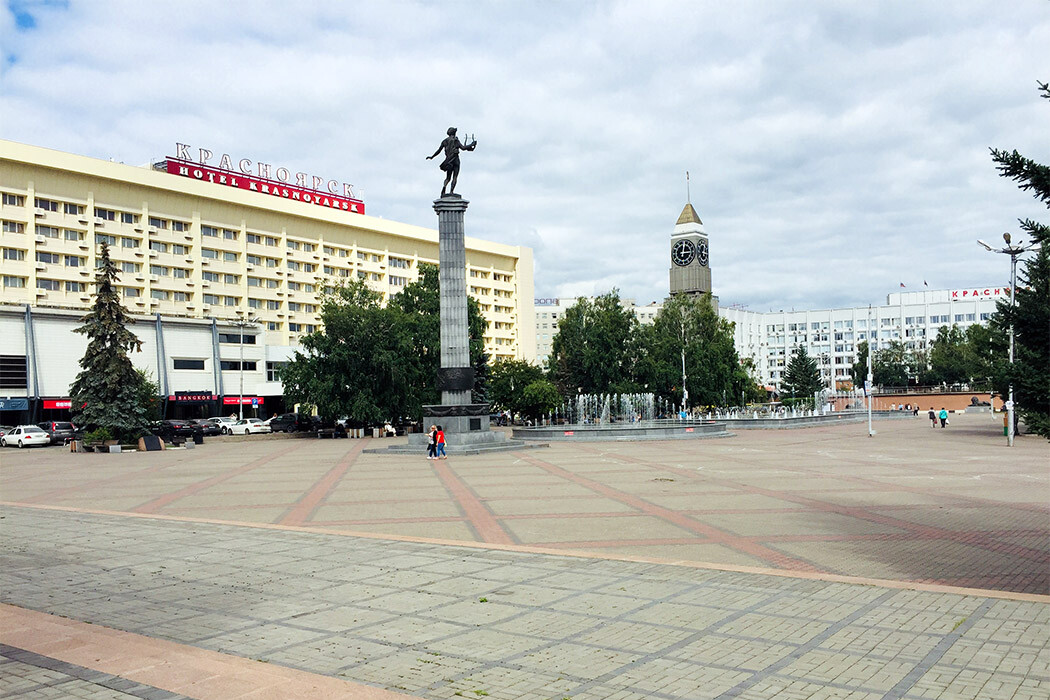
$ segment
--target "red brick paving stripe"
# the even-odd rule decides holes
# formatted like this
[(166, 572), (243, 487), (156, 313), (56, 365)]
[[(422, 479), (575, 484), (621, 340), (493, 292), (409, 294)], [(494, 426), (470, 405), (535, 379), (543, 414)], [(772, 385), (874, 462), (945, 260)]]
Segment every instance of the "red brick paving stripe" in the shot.
[(253, 470), (270, 462), (296, 449), (294, 445), (285, 449), (256, 460), (231, 471), (190, 485), (178, 490), (153, 499), (134, 508), (130, 511), (141, 513), (154, 513), (182, 498), (196, 494), (212, 486)]
[(200, 700), (228, 700), (241, 697), (268, 698), (318, 698), (349, 700), (408, 700), (411, 696), (313, 673), (141, 635), (0, 603), (0, 642), (50, 658)]
[(514, 539), (502, 526), (497, 519), (474, 493), (448, 466), (444, 460), (431, 460), (432, 467), (458, 505), (481, 540), (487, 543), (510, 545), (515, 543)]
[(869, 578), (837, 574), (821, 571), (797, 571), (720, 563), (559, 549), (546, 546), (524, 545), (506, 545), (480, 542), (331, 529), (303, 526), (287, 526), (269, 523), (243, 522), (217, 519), (158, 514), (143, 514), (120, 511), (81, 508), (20, 502), (0, 501), (0, 505), (40, 510), (188, 523), (241, 527), (266, 530), (299, 532), (384, 541), (406, 542), (473, 549), (549, 555), (586, 559), (646, 563), (695, 569), (764, 575), (805, 580), (875, 586), (892, 589), (977, 596), (996, 599), (1043, 603), (1050, 603), (1050, 595), (1033, 592), (958, 587), (931, 582)]
[(334, 466), (306, 493), (298, 499), (295, 503), (277, 522), (282, 525), (300, 525), (306, 522), (321, 502), (334, 490), (361, 453), (369, 439), (356, 440), (353, 445), (339, 462)]
[(653, 504), (640, 498), (588, 478), (574, 474), (562, 468), (529, 455), (522, 454), (521, 458), (569, 481), (585, 487), (687, 531), (709, 537), (713, 543), (720, 544), (778, 567), (798, 571), (817, 571), (818, 567), (806, 561), (786, 555), (763, 545), (720, 529), (664, 507)]
[(467, 522), (463, 516), (435, 516), (433, 517), (400, 517), (365, 519), (339, 520), (310, 520), (309, 524), (313, 526), (322, 527), (345, 526), (364, 526), (388, 524), (421, 523), (456, 522)]

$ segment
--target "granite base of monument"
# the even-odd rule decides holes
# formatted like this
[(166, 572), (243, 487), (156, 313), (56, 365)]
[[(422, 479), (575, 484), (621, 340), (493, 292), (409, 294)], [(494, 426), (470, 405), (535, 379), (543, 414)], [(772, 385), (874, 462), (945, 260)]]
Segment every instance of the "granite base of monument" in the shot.
[(383, 448), (363, 450), (370, 453), (408, 453), (424, 456), (429, 437), (427, 431), (431, 425), (440, 425), (446, 440), (446, 453), (450, 455), (466, 455), (500, 451), (529, 449), (549, 446), (512, 438), (506, 432), (499, 430), (491, 431), (489, 408), (489, 404), (444, 405), (424, 405), (424, 432), (409, 434), (407, 442)]

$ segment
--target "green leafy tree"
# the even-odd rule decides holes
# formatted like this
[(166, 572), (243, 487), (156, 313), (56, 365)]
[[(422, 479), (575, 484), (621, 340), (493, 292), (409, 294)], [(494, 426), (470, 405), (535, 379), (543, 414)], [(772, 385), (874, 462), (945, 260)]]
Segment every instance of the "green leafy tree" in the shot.
[(150, 389), (145, 386), (145, 378), (134, 367), (129, 354), (141, 351), (141, 342), (128, 327), (134, 322), (122, 304), (116, 286), (119, 273), (109, 254), (108, 244), (102, 243), (95, 281), (96, 287), (93, 309), (82, 318), (82, 325), (74, 330), (89, 337), (88, 347), (79, 364), (82, 369), (70, 388), (74, 422), (92, 430), (103, 429), (123, 441), (136, 439), (147, 431), (149, 418), (149, 403), (143, 399)]
[(851, 375), (853, 386), (859, 388), (863, 387), (867, 377), (867, 366), (869, 350), (869, 343), (866, 341), (860, 341), (857, 346), (857, 359), (853, 364), (851, 370)]
[(564, 395), (575, 395), (579, 393), (603, 393), (628, 391), (633, 387), (631, 354), (632, 338), (637, 333), (638, 321), (632, 312), (621, 305), (619, 291), (615, 290), (597, 297), (593, 300), (581, 299), (566, 311), (558, 325), (558, 331), (553, 340), (549, 362), (552, 378)]
[[(1029, 429), (1050, 439), (1050, 327), (1050, 226), (1028, 219), (1020, 220), (1020, 228), (1041, 245), (1023, 262), (1015, 289), (1016, 306), (1011, 308), (1008, 301), (999, 301), (995, 326), (1007, 330), (1012, 323), (1015, 335), (1015, 362), (1005, 370), (1007, 382), (1012, 381), (1016, 404)], [(1031, 192), (1037, 200), (1050, 207), (1050, 166), (1037, 163), (1017, 152), (991, 149), (992, 158), (1001, 176), (1017, 181), (1021, 190)], [(1042, 98), (1050, 99), (1050, 85), (1038, 83)]]
[[(545, 379), (542, 369), (534, 364), (521, 360), (500, 360), (492, 365), (490, 373), (490, 398), (494, 408), (509, 411), (513, 414), (526, 414), (526, 409), (524, 401), (524, 390), (531, 384)], [(558, 404), (562, 403), (559, 397)]]
[(525, 417), (536, 420), (554, 411), (563, 401), (561, 394), (553, 383), (545, 379), (540, 379), (530, 383), (523, 389), (519, 406), (520, 413)]
[(886, 347), (875, 352), (872, 359), (874, 383), (880, 386), (886, 386), (903, 387), (909, 385), (909, 378), (913, 373), (913, 368), (916, 364), (912, 355), (902, 340), (891, 340)]
[(291, 403), (313, 404), (323, 418), (349, 417), (351, 424), (360, 427), (417, 413), (418, 402), (425, 393), (418, 385), (421, 373), (417, 359), (420, 348), (413, 337), (413, 325), (408, 316), (396, 308), (382, 308), (380, 295), (357, 279), (336, 287), (321, 297), (322, 330), (303, 336), (302, 347), (280, 371), (286, 398)]
[(824, 388), (815, 358), (809, 356), (804, 347), (796, 346), (788, 363), (781, 385), (781, 396), (790, 396), (794, 398), (807, 398)]
[(956, 325), (941, 327), (931, 344), (929, 356), (929, 369), (925, 374), (923, 383), (932, 384), (953, 384), (968, 383), (971, 377), (972, 363), (969, 351), (969, 344), (966, 334)]

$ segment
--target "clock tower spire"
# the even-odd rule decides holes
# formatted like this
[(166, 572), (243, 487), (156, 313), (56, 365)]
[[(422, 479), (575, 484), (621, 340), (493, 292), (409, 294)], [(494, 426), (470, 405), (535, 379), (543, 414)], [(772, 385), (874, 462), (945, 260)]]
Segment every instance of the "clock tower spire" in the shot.
[(671, 233), (670, 248), (671, 265), (670, 270), (670, 295), (682, 294), (699, 295), (712, 292), (708, 238), (701, 220), (691, 203), (687, 201)]

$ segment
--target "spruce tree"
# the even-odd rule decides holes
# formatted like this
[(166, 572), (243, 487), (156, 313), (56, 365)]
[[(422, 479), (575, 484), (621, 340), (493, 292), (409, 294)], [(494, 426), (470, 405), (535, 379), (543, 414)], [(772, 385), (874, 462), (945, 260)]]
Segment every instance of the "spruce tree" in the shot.
[[(1015, 293), (1016, 306), (1011, 308), (1008, 301), (999, 301), (995, 326), (1006, 330), (1012, 322), (1015, 335), (1015, 362), (1007, 371), (1014, 387), (1015, 402), (1029, 429), (1050, 439), (1050, 226), (1028, 219), (1020, 220), (1020, 228), (1041, 245), (1024, 262), (1019, 272)], [(1002, 176), (1017, 181), (1021, 190), (1030, 190), (1035, 197), (1050, 208), (1050, 166), (1037, 163), (1019, 153), (991, 149), (993, 161)], [(1043, 98), (1050, 99), (1050, 85), (1040, 82), (1039, 89)]]
[(90, 429), (105, 428), (113, 438), (127, 440), (136, 439), (145, 432), (148, 424), (147, 411), (142, 392), (143, 376), (134, 368), (129, 353), (141, 351), (141, 341), (126, 327), (134, 322), (122, 304), (115, 285), (119, 271), (110, 258), (107, 243), (101, 243), (99, 267), (96, 272), (95, 300), (91, 311), (81, 319), (82, 325), (73, 331), (89, 337), (87, 350), (79, 363), (82, 369), (70, 388), (75, 423)]
[(809, 398), (824, 387), (816, 361), (813, 357), (809, 356), (804, 347), (796, 346), (790, 359), (784, 375), (781, 388), (782, 396), (786, 394), (796, 398)]

